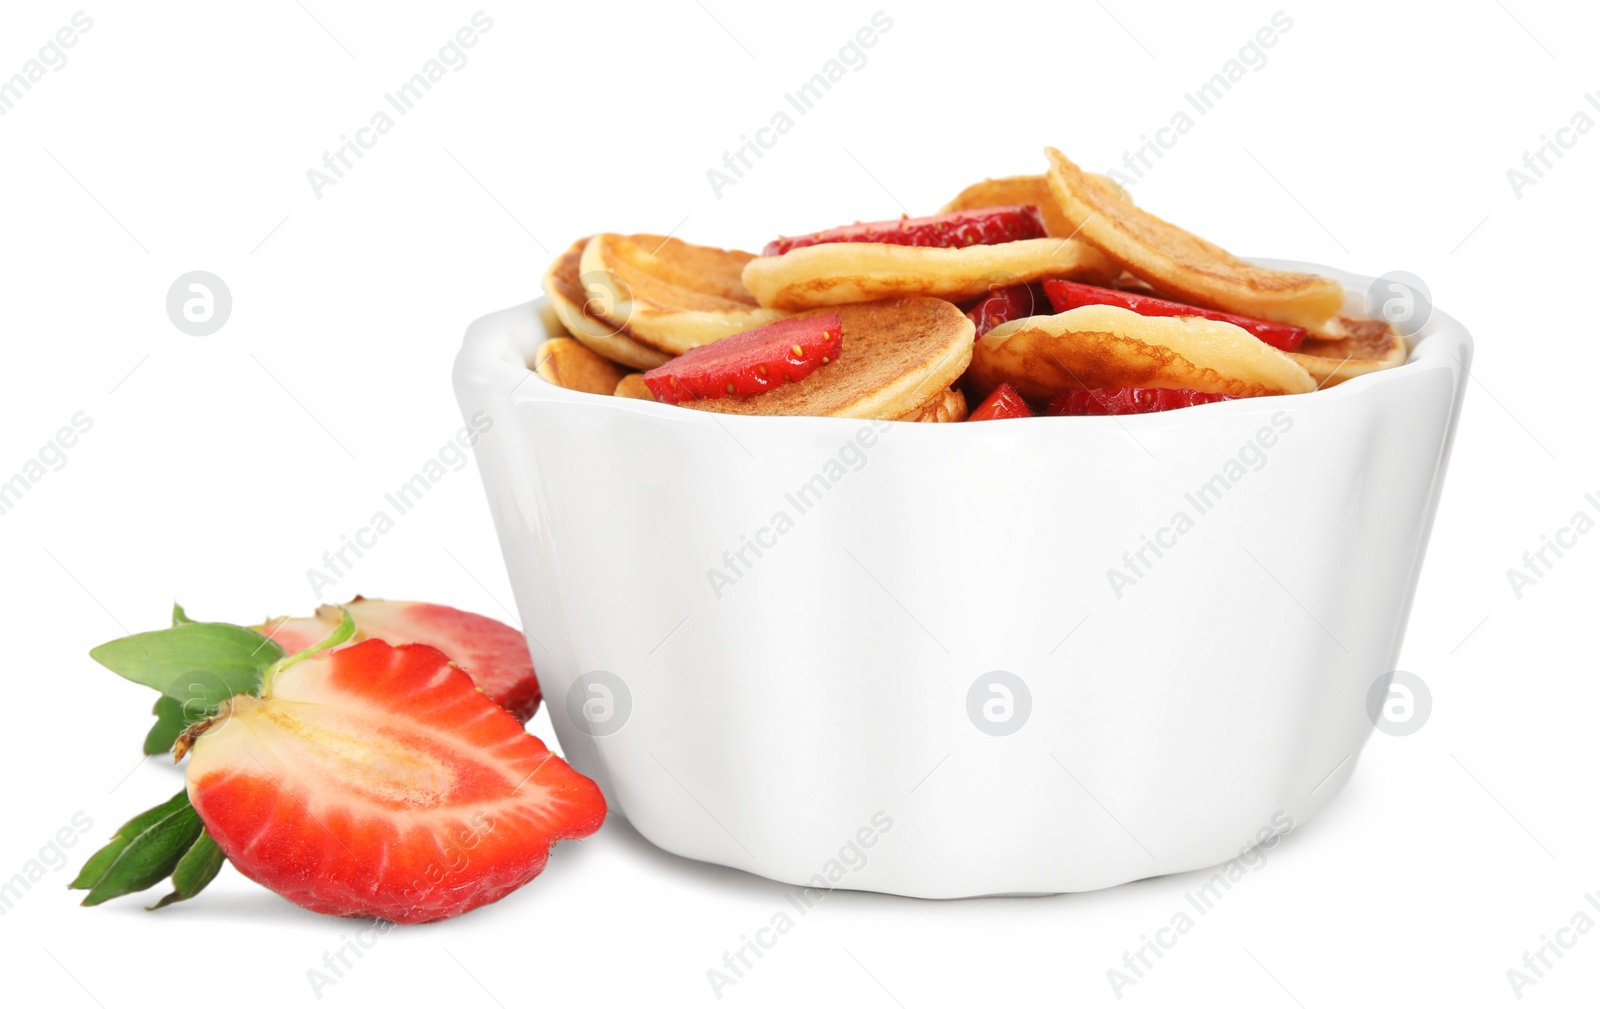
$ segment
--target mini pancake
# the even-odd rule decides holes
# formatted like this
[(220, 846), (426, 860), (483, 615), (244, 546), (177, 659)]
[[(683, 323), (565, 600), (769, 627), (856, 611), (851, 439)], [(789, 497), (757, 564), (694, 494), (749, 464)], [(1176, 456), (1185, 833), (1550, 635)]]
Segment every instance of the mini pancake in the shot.
[(620, 397), (654, 401), (654, 397), (645, 384), (640, 373), (632, 373), (623, 377), (614, 390), (613, 395)]
[(1273, 270), (1246, 263), (1221, 248), (1112, 195), (1053, 147), (1045, 149), (1052, 166), (1047, 177), (1063, 215), (1079, 229), (1076, 236), (1152, 286), (1162, 297), (1247, 316), (1314, 328), (1332, 318), (1344, 304), (1344, 292), (1337, 280), (1306, 274)]
[(1055, 315), (1019, 319), (996, 327), (977, 341), (967, 379), (969, 391), (983, 397), (1004, 381), (1030, 399), (1046, 399), (1056, 394), (1081, 389), (1133, 387), (1187, 389), (1241, 397), (1310, 392), (1317, 386), (1304, 367), (1235, 325), (1194, 317), (1147, 317), (1113, 306), (1088, 305)]
[(547, 381), (564, 388), (601, 395), (611, 395), (625, 373), (611, 362), (570, 337), (558, 337), (546, 341), (537, 348), (535, 356), (535, 371)]
[(1061, 277), (1099, 284), (1111, 280), (1121, 271), (1091, 246), (1067, 238), (1042, 238), (958, 248), (914, 247), (875, 243), (830, 243), (794, 249), (780, 256), (755, 258), (744, 268), (743, 281), (763, 305), (790, 310), (865, 302), (907, 296), (927, 296), (962, 302), (980, 296), (996, 285), (1024, 283), (1044, 277)]
[(941, 423), (964, 421), (968, 415), (968, 406), (964, 395), (958, 389), (950, 388), (944, 390), (918, 408), (899, 418), (900, 421)]
[(549, 296), (537, 305), (537, 313), (542, 327), (549, 338), (570, 337), (570, 332), (561, 321)]
[(1341, 317), (1323, 331), (1328, 334), (1338, 333), (1343, 335), (1313, 334), (1307, 337), (1298, 352), (1290, 355), (1316, 379), (1319, 387), (1336, 385), (1357, 376), (1397, 366), (1407, 360), (1409, 352), (1405, 339), (1389, 324), (1381, 320), (1364, 320)]
[[(968, 187), (940, 209), (940, 213), (1024, 204), (1038, 206), (1049, 234), (1055, 237), (1072, 237), (1078, 226), (1063, 214), (1044, 174), (987, 179)], [(1116, 197), (1131, 203), (1133, 199), (1123, 188), (1106, 176), (1088, 173), (1087, 178), (1100, 184)]]
[(746, 264), (756, 258), (753, 254), (695, 245), (674, 238), (645, 234), (634, 235), (600, 234), (591, 238), (580, 259), (581, 276), (607, 288), (607, 296), (598, 300), (593, 310), (611, 323), (626, 326), (632, 338), (674, 356), (699, 345), (777, 321), (788, 313), (759, 306), (740, 278)]
[(672, 357), (633, 339), (627, 328), (616, 326), (592, 312), (589, 307), (593, 300), (581, 281), (581, 256), (590, 239), (586, 238), (578, 241), (554, 261), (541, 282), (550, 306), (563, 328), (575, 339), (600, 355), (626, 367), (644, 369), (657, 367)]
[(728, 414), (829, 416), (897, 420), (939, 397), (959, 379), (971, 360), (974, 326), (956, 306), (941, 299), (917, 297), (832, 308), (842, 321), (842, 340), (839, 358), (800, 381), (752, 396), (690, 401), (680, 404), (687, 408)]

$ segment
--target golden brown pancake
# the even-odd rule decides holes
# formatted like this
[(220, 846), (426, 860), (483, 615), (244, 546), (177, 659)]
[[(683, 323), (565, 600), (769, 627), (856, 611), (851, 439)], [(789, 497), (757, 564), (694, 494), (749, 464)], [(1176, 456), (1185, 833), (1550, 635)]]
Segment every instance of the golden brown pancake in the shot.
[(599, 299), (592, 310), (615, 325), (626, 325), (632, 338), (674, 356), (694, 347), (779, 320), (789, 313), (761, 307), (740, 280), (743, 267), (755, 257), (749, 253), (689, 244), (678, 239), (646, 234), (633, 235), (602, 234), (592, 237), (580, 258), (581, 274), (607, 288), (608, 297)]
[(643, 381), (642, 377), (638, 372), (624, 376), (615, 388), (613, 394), (620, 397), (649, 400), (654, 401), (654, 397)]
[(743, 280), (762, 304), (787, 309), (847, 304), (910, 296), (924, 296), (962, 302), (979, 296), (996, 286), (1024, 283), (1044, 277), (1072, 278), (1095, 284), (1108, 281), (1120, 271), (1093, 248), (1072, 239), (1044, 238), (958, 248), (914, 247), (875, 243), (830, 243), (794, 249), (780, 256), (755, 258), (744, 268)]
[(964, 395), (958, 389), (950, 388), (943, 390), (921, 406), (898, 419), (902, 421), (943, 423), (964, 421), (968, 415), (968, 406)]
[(1047, 178), (1063, 214), (1078, 229), (1077, 238), (1098, 248), (1106, 256), (1152, 286), (1162, 296), (1195, 305), (1312, 328), (1332, 318), (1344, 304), (1344, 290), (1336, 280), (1307, 274), (1273, 270), (1249, 264), (1207, 241), (1111, 195), (1053, 147), (1045, 149), (1051, 165)]
[(552, 309), (565, 330), (581, 343), (602, 356), (630, 368), (649, 369), (660, 365), (671, 357), (633, 339), (627, 328), (616, 326), (590, 311), (595, 295), (608, 293), (603, 289), (595, 292), (586, 291), (581, 280), (580, 256), (590, 240), (585, 238), (578, 241), (554, 261), (544, 276), (542, 284)]
[(1045, 399), (1058, 393), (1081, 389), (1134, 387), (1188, 389), (1243, 397), (1314, 391), (1316, 384), (1303, 366), (1235, 325), (1194, 317), (1146, 317), (1114, 306), (1090, 305), (1056, 315), (1015, 320), (996, 327), (977, 342), (966, 382), (975, 395), (985, 396), (1004, 381), (1030, 399)]
[[(901, 418), (939, 396), (961, 377), (971, 358), (974, 326), (956, 306), (942, 299), (918, 297), (835, 307), (842, 323), (842, 342), (838, 360), (821, 367), (801, 381), (747, 397), (698, 400), (681, 404), (694, 409), (728, 414), (833, 416), (891, 420)], [(825, 309), (806, 313), (808, 317), (827, 313)]]
[(1316, 379), (1319, 388), (1336, 385), (1353, 377), (1396, 366), (1407, 361), (1409, 350), (1405, 339), (1384, 320), (1362, 320), (1339, 317), (1325, 332), (1343, 334), (1336, 336), (1310, 335), (1297, 352), (1290, 355)]
[[(1063, 214), (1044, 174), (987, 179), (968, 187), (940, 209), (940, 213), (1015, 205), (1033, 205), (1039, 208), (1049, 235), (1056, 237), (1072, 237), (1078, 226)], [(1088, 178), (1106, 188), (1113, 196), (1131, 203), (1133, 199), (1122, 187), (1106, 176), (1087, 172)]]
[(541, 326), (549, 338), (570, 337), (570, 332), (561, 321), (549, 296), (537, 305), (537, 312)]
[(616, 365), (570, 337), (559, 337), (546, 341), (537, 348), (535, 356), (535, 371), (547, 381), (564, 388), (601, 395), (611, 395), (625, 373)]

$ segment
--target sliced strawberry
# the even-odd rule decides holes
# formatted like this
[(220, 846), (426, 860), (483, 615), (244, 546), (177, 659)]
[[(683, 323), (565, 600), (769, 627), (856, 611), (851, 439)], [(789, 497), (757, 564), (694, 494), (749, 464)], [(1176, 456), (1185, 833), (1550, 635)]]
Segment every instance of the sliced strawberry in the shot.
[(1046, 411), (1047, 416), (1090, 416), (1152, 413), (1233, 399), (1233, 397), (1218, 393), (1154, 388), (1121, 388), (1078, 390), (1057, 394), (1050, 399)]
[[(525, 722), (537, 711), (541, 695), (527, 642), (521, 632), (496, 620), (443, 605), (357, 597), (345, 606), (357, 625), (352, 644), (375, 638), (393, 645), (426, 644), (440, 650), (473, 679), (489, 698)], [(337, 606), (322, 606), (314, 617), (273, 619), (255, 629), (275, 641), (286, 653), (295, 654), (325, 639), (338, 625), (342, 616)]]
[(1230, 323), (1243, 329), (1269, 345), (1286, 352), (1298, 351), (1308, 332), (1301, 327), (1206, 309), (1136, 293), (1048, 278), (1043, 283), (1047, 295), (1057, 313), (1086, 305), (1110, 305), (1127, 309), (1143, 316), (1177, 317), (1197, 317)]
[(975, 338), (981, 337), (1000, 324), (1038, 314), (1043, 314), (1049, 302), (1041, 286), (1032, 284), (1023, 284), (995, 288), (965, 314), (975, 325)]
[(993, 390), (978, 407), (969, 414), (967, 421), (975, 421), (1031, 417), (1036, 416), (1018, 391), (1008, 383), (1002, 383)]
[(259, 696), (235, 695), (212, 720), (192, 728), (187, 794), (211, 838), (240, 872), (301, 906), (322, 913), (413, 923), (448, 918), (503, 897), (541, 873), (554, 841), (591, 835), (605, 818), (605, 801), (595, 784), (572, 769), (477, 689), (472, 680), (435, 648), (370, 640), (291, 663), (272, 674)]
[(721, 339), (690, 350), (643, 375), (643, 380), (657, 401), (667, 403), (750, 395), (805, 378), (818, 368), (837, 359), (842, 347), (842, 321), (836, 313), (827, 315), (791, 318)]
[(797, 248), (843, 242), (862, 242), (913, 246), (955, 248), (977, 245), (986, 245), (1046, 237), (1047, 233), (1041, 214), (1035, 205), (1019, 205), (966, 210), (932, 216), (848, 225), (800, 236), (780, 238), (768, 244), (763, 251), (763, 256), (777, 256)]

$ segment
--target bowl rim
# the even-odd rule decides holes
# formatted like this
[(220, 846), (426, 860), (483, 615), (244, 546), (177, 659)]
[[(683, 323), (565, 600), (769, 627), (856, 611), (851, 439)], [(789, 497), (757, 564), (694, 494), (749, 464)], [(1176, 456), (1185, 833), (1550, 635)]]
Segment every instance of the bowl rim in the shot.
[[(484, 316), (469, 324), (455, 365), (457, 378), (492, 387), (514, 403), (545, 402), (583, 404), (669, 422), (743, 426), (751, 424), (817, 427), (874, 422), (867, 418), (726, 414), (685, 409), (648, 400), (591, 394), (558, 386), (538, 376), (530, 365), (537, 347), (552, 338), (543, 323), (548, 297), (541, 297)], [(1309, 409), (1308, 402), (1332, 406), (1386, 384), (1410, 382), (1429, 370), (1468, 371), (1474, 344), (1465, 326), (1430, 303), (1430, 314), (1420, 332), (1406, 337), (1410, 350), (1406, 361), (1398, 366), (1354, 377), (1334, 386), (1304, 394), (1241, 398), (1170, 411), (1125, 415), (1055, 417), (1044, 415), (1029, 419), (1054, 425), (1117, 425), (1129, 433), (1196, 421), (1196, 409), (1215, 419), (1257, 412), (1265, 402), (1284, 408)], [(1345, 314), (1366, 315), (1355, 301), (1379, 279), (1309, 262), (1245, 256), (1248, 262), (1267, 267), (1319, 274), (1339, 281), (1346, 291)], [(976, 433), (967, 424), (905, 424), (912, 429), (967, 429), (966, 437), (996, 436), (1014, 427), (981, 425)], [(535, 322), (531, 343), (506, 332), (504, 318), (525, 311)]]

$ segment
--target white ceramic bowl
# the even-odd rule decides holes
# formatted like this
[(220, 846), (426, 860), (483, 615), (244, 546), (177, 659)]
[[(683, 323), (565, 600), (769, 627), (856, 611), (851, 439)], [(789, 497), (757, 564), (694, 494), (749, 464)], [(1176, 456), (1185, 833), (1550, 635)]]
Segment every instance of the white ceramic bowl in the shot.
[[(493, 419), (476, 452), (517, 601), (562, 749), (645, 837), (668, 851), (789, 882), (930, 897), (1081, 891), (1214, 864), (1311, 817), (1341, 789), (1372, 726), (1366, 698), (1396, 661), (1441, 486), (1472, 347), (1464, 328), (1435, 311), (1404, 366), (1309, 395), (1236, 401), (1153, 415), (948, 425), (730, 416), (558, 389), (526, 368), (545, 334), (535, 302), (484, 317), (470, 326), (454, 372), (462, 410)], [(1357, 313), (1369, 280), (1306, 264), (1279, 264), (1340, 278)]]

